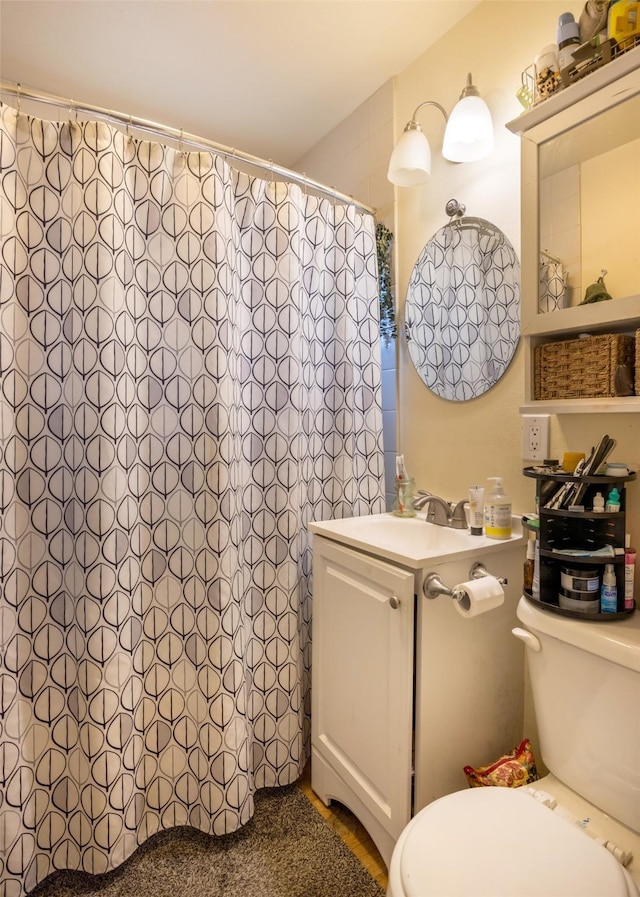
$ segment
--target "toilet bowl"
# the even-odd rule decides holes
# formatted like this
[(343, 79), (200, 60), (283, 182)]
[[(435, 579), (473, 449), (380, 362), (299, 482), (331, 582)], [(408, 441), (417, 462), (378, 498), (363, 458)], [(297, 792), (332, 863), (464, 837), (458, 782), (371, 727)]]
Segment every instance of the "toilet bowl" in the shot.
[(621, 621), (603, 623), (573, 620), (534, 606), (523, 598), (518, 607), (518, 618), (527, 628), (513, 630), (528, 648), (529, 670), (542, 757), (550, 775), (530, 785), (518, 788), (492, 787), (473, 788), (442, 797), (419, 811), (400, 834), (391, 859), (387, 897), (640, 897), (640, 715), (631, 709), (640, 706), (640, 613)]

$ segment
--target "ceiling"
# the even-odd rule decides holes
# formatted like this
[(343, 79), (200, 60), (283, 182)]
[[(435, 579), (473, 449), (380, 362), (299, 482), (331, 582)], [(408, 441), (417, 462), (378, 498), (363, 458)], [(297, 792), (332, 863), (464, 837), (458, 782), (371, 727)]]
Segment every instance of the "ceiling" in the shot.
[(297, 160), (395, 74), (403, 70), (480, 1), (474, 0), (217, 0), (0, 0), (0, 77), (27, 87), (161, 123), (294, 169)]

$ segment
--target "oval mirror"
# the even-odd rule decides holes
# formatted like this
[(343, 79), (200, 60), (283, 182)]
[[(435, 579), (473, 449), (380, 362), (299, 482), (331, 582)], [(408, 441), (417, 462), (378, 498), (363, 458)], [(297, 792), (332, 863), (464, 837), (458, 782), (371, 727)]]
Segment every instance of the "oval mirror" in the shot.
[(455, 217), (428, 240), (415, 265), (409, 283), (405, 313), (405, 328), (410, 357), (418, 373), (429, 389), (442, 398), (454, 401), (466, 401), (480, 396), (493, 386), (505, 372), (515, 352), (520, 334), (520, 265), (513, 247), (505, 235), (489, 221), (472, 217)]

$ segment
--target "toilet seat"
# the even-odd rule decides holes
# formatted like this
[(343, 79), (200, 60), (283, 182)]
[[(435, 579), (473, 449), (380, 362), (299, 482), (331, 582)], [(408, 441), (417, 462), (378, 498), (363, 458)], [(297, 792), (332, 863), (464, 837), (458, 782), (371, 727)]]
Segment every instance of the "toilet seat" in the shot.
[(577, 897), (638, 897), (638, 891), (629, 875), (612, 854), (573, 824), (562, 818), (520, 789), (499, 788), (476, 788), (452, 794), (435, 801), (419, 812), (404, 830), (394, 849), (389, 876), (389, 897), (520, 897)]

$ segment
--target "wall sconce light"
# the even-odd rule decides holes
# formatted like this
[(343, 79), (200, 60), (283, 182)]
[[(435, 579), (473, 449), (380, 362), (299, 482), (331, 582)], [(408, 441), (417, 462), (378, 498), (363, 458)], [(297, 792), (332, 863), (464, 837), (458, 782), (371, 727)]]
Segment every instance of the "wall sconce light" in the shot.
[(431, 101), (425, 101), (418, 106), (406, 126), (392, 153), (387, 176), (390, 182), (399, 186), (413, 186), (426, 182), (431, 172), (431, 152), (428, 140), (416, 118), (419, 110), (426, 106), (435, 106), (444, 116), (446, 123), (442, 152), (443, 157), (454, 162), (476, 161), (489, 155), (493, 148), (493, 126), (490, 112), (487, 105), (472, 82), (472, 77), (469, 73), (466, 85), (449, 117), (441, 104)]

